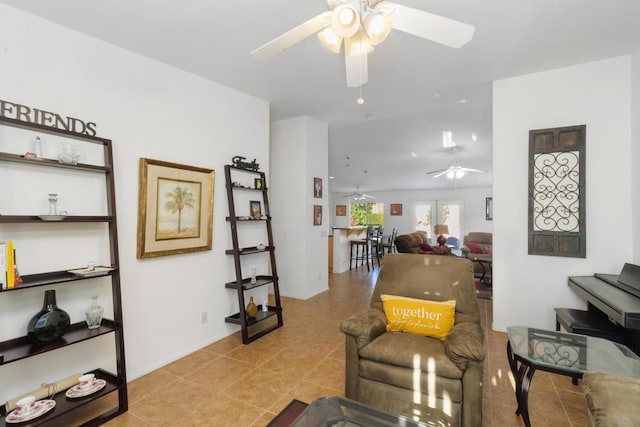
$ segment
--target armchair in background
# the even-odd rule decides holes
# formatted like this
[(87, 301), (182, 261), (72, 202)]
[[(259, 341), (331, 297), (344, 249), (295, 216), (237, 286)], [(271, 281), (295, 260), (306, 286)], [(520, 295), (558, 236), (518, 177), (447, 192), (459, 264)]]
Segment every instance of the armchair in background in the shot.
[[(482, 399), (483, 361), (485, 357), (484, 338), (473, 279), (473, 265), (465, 258), (407, 254), (388, 254), (384, 258), (368, 311), (355, 314), (341, 323), (341, 329), (346, 335), (346, 374), (345, 393), (347, 397), (393, 413), (440, 425), (478, 427), (482, 426)], [(400, 301), (409, 297), (413, 303), (438, 305), (455, 299), (455, 309), (451, 313), (452, 329), (439, 338), (418, 333), (387, 330), (389, 320), (384, 307), (390, 295)], [(428, 319), (435, 319), (435, 309), (431, 310)], [(387, 313), (391, 315), (387, 304)]]
[[(464, 237), (464, 244), (460, 249), (463, 257), (471, 259), (475, 259), (492, 263), (492, 233), (484, 232), (469, 232), (467, 236)], [(486, 271), (480, 263), (474, 261), (474, 274), (479, 275)]]

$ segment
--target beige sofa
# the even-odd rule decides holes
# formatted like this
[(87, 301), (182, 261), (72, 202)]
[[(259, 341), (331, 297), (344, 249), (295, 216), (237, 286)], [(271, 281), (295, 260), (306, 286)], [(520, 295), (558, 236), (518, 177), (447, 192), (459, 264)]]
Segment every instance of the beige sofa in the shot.
[(589, 413), (589, 426), (596, 427), (611, 427), (636, 426), (640, 425), (640, 408), (638, 404), (640, 397), (640, 379), (621, 377), (616, 375), (593, 371), (584, 373), (582, 385)]
[(437, 254), (442, 255), (451, 254), (451, 249), (445, 246), (441, 247), (438, 245), (432, 245), (428, 244), (427, 233), (423, 231), (418, 231), (411, 233), (397, 236), (394, 242), (398, 253), (408, 253), (431, 254)]
[[(399, 414), (435, 425), (478, 427), (482, 425), (482, 388), (485, 351), (484, 338), (473, 279), (472, 262), (461, 257), (411, 254), (388, 254), (384, 257), (368, 311), (355, 314), (340, 324), (346, 339), (346, 374), (345, 393), (347, 397), (395, 414)], [(387, 320), (383, 310), (381, 294), (396, 295), (425, 300), (445, 301), (455, 299), (455, 324), (444, 340), (413, 333), (386, 331)]]

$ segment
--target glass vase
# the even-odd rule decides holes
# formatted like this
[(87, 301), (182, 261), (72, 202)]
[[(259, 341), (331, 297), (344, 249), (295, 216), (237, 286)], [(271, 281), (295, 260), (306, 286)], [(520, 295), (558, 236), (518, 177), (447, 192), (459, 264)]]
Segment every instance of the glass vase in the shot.
[(63, 336), (68, 329), (70, 324), (70, 318), (67, 312), (57, 307), (55, 290), (45, 290), (43, 305), (42, 309), (32, 317), (28, 324), (28, 337), (37, 343), (46, 343), (54, 341)]
[(93, 296), (91, 306), (85, 310), (85, 316), (88, 329), (95, 329), (100, 327), (104, 311), (104, 308), (98, 304), (98, 296)]

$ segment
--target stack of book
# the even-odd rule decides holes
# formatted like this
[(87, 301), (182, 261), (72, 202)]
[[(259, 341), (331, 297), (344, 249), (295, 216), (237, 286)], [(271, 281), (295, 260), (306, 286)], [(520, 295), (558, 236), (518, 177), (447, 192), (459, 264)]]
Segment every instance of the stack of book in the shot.
[(17, 269), (15, 257), (15, 250), (13, 241), (8, 241), (4, 242), (0, 241), (0, 284), (2, 290), (14, 288), (14, 287), (22, 282)]

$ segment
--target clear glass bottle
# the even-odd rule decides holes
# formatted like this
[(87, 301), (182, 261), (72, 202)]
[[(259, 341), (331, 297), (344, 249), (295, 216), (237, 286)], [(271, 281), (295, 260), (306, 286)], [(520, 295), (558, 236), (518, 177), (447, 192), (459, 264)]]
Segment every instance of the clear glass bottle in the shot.
[(38, 158), (43, 158), (42, 145), (42, 144), (41, 140), (39, 136), (37, 136), (34, 143), (34, 153), (37, 159)]
[(89, 329), (95, 329), (100, 327), (104, 311), (104, 308), (98, 304), (98, 295), (92, 297), (92, 302), (91, 306), (86, 309), (85, 314), (87, 325)]
[(49, 198), (48, 199), (50, 204), (49, 209), (49, 215), (53, 216), (57, 216), (58, 215), (57, 204), (58, 198), (58, 194), (54, 193), (50, 193), (48, 194)]

